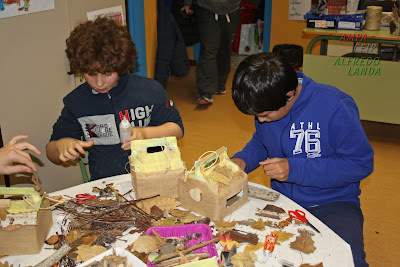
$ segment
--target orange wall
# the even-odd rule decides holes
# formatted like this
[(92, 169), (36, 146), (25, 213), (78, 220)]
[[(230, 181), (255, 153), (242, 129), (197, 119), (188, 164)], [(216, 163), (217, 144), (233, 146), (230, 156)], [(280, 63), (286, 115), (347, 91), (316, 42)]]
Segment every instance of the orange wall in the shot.
[[(270, 50), (271, 52), (275, 44), (294, 44), (299, 45), (303, 47), (305, 53), (308, 44), (312, 38), (303, 35), (302, 30), (307, 27), (306, 25), (306, 21), (297, 21), (288, 19), (289, 1), (273, 0), (272, 6), (271, 33)], [(319, 42), (314, 47), (312, 53), (315, 54), (319, 54)]]
[(146, 49), (147, 71), (147, 77), (154, 78), (154, 72), (156, 55), (157, 43), (157, 1), (155, 0), (144, 0), (145, 23), (145, 27)]

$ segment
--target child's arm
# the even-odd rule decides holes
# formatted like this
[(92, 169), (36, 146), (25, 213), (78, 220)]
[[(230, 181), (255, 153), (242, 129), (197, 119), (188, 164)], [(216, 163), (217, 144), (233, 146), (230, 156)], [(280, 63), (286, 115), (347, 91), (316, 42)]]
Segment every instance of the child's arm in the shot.
[(91, 148), (94, 144), (93, 140), (87, 141), (82, 141), (72, 138), (60, 138), (62, 139), (50, 141), (46, 147), (46, 153), (49, 160), (55, 164), (59, 164), (70, 161), (75, 161), (80, 158), (80, 155), (84, 155), (86, 149)]
[(175, 123), (171, 122), (167, 122), (159, 126), (137, 127), (133, 127), (131, 131), (131, 137), (128, 138), (125, 143), (121, 146), (123, 150), (130, 150), (130, 142), (133, 140), (146, 139), (157, 138), (161, 137), (174, 136), (178, 139), (182, 138), (183, 137), (183, 133), (181, 127)]

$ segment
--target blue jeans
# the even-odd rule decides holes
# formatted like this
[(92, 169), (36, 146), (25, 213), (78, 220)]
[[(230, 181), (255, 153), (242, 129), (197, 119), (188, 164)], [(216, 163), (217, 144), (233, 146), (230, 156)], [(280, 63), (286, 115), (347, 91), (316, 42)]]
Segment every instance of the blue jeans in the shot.
[(356, 267), (360, 267), (369, 266), (365, 260), (364, 244), (363, 237), (363, 226), (364, 218), (360, 206), (355, 203), (339, 202), (335, 203), (331, 203), (309, 208), (306, 209), (347, 242), (351, 247), (354, 263)]

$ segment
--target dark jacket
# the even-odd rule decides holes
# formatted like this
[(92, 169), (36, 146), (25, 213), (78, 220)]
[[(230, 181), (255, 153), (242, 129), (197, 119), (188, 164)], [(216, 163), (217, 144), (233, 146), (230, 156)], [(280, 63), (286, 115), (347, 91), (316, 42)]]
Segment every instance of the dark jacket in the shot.
[(131, 153), (121, 149), (121, 143), (119, 135), (119, 125), (123, 117), (127, 117), (133, 127), (159, 126), (167, 122), (173, 122), (180, 126), (183, 132), (183, 124), (179, 113), (172, 101), (167, 98), (166, 92), (156, 81), (133, 74), (128, 74), (120, 77), (118, 84), (107, 93), (102, 94), (96, 92), (86, 83), (79, 86), (64, 98), (64, 107), (59, 118), (54, 125), (51, 140), (57, 140), (67, 137), (79, 139), (83, 136), (85, 141), (94, 140), (94, 145), (89, 151), (89, 168), (91, 175), (91, 180), (122, 174), (129, 172), (128, 157)]
[(173, 16), (166, 6), (165, 0), (158, 0), (157, 35), (157, 46), (155, 70), (155, 79), (166, 89), (170, 69), (172, 75), (179, 76), (185, 76), (189, 71), (189, 61), (185, 43), (183, 37)]
[[(197, 0), (197, 4), (198, 6), (207, 10), (215, 14), (222, 15), (230, 14), (231, 13), (237, 10), (240, 6), (241, 0)], [(185, 5), (190, 6), (191, 6), (193, 0), (185, 0)]]

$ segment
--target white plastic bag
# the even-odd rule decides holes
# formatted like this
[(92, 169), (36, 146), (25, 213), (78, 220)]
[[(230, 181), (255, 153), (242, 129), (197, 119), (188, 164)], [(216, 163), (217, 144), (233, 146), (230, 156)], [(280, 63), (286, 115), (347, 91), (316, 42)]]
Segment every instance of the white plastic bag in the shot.
[(240, 39), (238, 53), (241, 55), (249, 55), (263, 52), (263, 32), (264, 22), (259, 20), (257, 24), (242, 24), (241, 29), (240, 35)]

